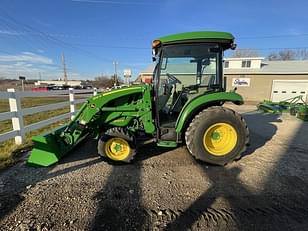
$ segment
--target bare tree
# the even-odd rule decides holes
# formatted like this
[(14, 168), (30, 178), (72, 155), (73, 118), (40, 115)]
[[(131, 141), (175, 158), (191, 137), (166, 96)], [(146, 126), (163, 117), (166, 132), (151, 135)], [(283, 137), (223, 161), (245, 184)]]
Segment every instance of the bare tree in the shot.
[(231, 57), (235, 58), (250, 57), (260, 57), (260, 53), (255, 49), (250, 48), (244, 49), (239, 49), (241, 48), (237, 49), (234, 52), (231, 56)]
[(104, 75), (96, 77), (95, 76), (95, 81), (94, 79), (93, 84), (94, 87), (103, 88), (112, 87), (113, 85), (113, 81), (112, 77)]
[(280, 60), (280, 58), (279, 54), (275, 52), (271, 52), (267, 57), (268, 60), (272, 61), (276, 60)]
[(277, 52), (271, 52), (267, 57), (267, 59), (271, 61), (278, 60), (308, 60), (308, 50), (306, 49), (301, 49), (296, 51), (291, 49), (284, 49), (286, 50), (281, 50)]
[(292, 50), (286, 49), (288, 50), (283, 50), (279, 51), (280, 60), (295, 60), (296, 58), (296, 53)]
[(308, 49), (301, 49), (297, 51), (296, 54), (297, 59), (302, 60), (308, 60)]

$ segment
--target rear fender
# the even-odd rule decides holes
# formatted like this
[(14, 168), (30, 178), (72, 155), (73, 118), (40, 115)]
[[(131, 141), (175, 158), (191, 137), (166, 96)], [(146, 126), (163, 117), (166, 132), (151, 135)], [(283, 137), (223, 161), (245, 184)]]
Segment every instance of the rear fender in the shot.
[(205, 108), (215, 105), (222, 105), (223, 103), (228, 101), (238, 105), (240, 105), (244, 103), (242, 96), (234, 92), (215, 92), (217, 93), (213, 93), (201, 95), (197, 97), (185, 104), (181, 111), (177, 120), (175, 128), (176, 128), (176, 132), (179, 133), (183, 131), (186, 127), (188, 122), (190, 122), (195, 115)]

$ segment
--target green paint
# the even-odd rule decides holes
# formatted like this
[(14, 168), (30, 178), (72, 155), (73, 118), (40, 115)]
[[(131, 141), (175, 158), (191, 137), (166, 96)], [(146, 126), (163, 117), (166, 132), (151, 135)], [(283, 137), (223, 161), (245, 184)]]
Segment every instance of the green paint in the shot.
[(41, 166), (45, 167), (49, 166), (58, 162), (60, 158), (58, 158), (57, 154), (53, 151), (50, 152), (42, 150), (43, 149), (37, 148), (33, 148), (31, 152), (31, 154), (27, 161), (27, 164), (31, 166)]
[(234, 36), (230, 33), (225, 32), (207, 31), (200, 31), (196, 32), (191, 32), (181, 33), (165, 36), (158, 39), (159, 40), (164, 44), (178, 42), (182, 42), (186, 40), (226, 40), (230, 42), (230, 43), (234, 41)]
[(157, 144), (157, 146), (164, 147), (174, 148), (177, 147), (177, 142), (173, 141), (164, 141), (160, 140)]
[(57, 143), (56, 138), (64, 129), (64, 127), (61, 127), (50, 133), (43, 136), (36, 136), (32, 137), (32, 140), (34, 144), (34, 148), (32, 150), (31, 154), (28, 159), (27, 163), (31, 165), (48, 166), (53, 164), (57, 162), (62, 156), (62, 152), (61, 147), (62, 146)]
[(304, 105), (300, 105), (298, 108), (297, 117), (298, 118), (304, 121), (308, 121), (308, 105), (306, 104), (302, 104)]
[(243, 97), (238, 94), (234, 92), (216, 92), (214, 93), (201, 95), (190, 101), (183, 107), (182, 111), (181, 111), (176, 123), (176, 132), (179, 133), (181, 132), (185, 123), (190, 117), (192, 113), (195, 113), (193, 112), (202, 108), (206, 108), (207, 105), (210, 104), (229, 101), (232, 102), (239, 104), (243, 104)]
[[(27, 164), (33, 166), (44, 166), (46, 167), (56, 163), (67, 153), (75, 146), (65, 144), (64, 139), (61, 135), (66, 127), (63, 126), (50, 133), (44, 135), (31, 137), (34, 144), (34, 148), (32, 149), (31, 154), (27, 160)], [(85, 135), (80, 137), (78, 141), (75, 145), (82, 141), (87, 136)]]
[(120, 144), (117, 143), (114, 148), (116, 152), (122, 151), (120, 150), (122, 149)]
[(136, 86), (119, 89), (97, 95), (86, 100), (86, 101), (72, 121), (66, 126), (46, 135), (33, 137), (34, 148), (28, 160), (28, 164), (42, 166), (48, 166), (57, 162), (72, 149), (82, 140), (90, 134), (98, 137), (100, 130), (100, 128), (109, 126), (123, 127), (128, 126), (134, 118), (138, 119), (143, 125), (145, 132), (150, 134), (154, 133), (156, 129), (152, 115), (152, 97), (151, 99), (152, 86), (146, 85), (139, 85), (141, 86)]
[(220, 133), (218, 132), (213, 132), (211, 138), (214, 140), (219, 140), (220, 138)]

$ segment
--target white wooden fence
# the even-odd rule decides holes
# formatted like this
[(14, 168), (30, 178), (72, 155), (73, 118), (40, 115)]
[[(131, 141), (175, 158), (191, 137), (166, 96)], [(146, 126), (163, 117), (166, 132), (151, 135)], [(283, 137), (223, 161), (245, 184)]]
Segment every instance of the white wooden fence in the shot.
[[(76, 111), (75, 104), (81, 103), (85, 101), (85, 99), (81, 99), (75, 100), (75, 94), (91, 94), (96, 95), (98, 91), (95, 87), (93, 90), (74, 90), (71, 88), (68, 90), (59, 91), (39, 92), (20, 92), (13, 89), (8, 89), (7, 92), (0, 92), (0, 99), (8, 99), (9, 103), (10, 111), (0, 113), (0, 121), (9, 120), (9, 118), (12, 122), (13, 130), (5, 133), (0, 134), (0, 142), (13, 138), (15, 138), (15, 142), (18, 146), (24, 142), (26, 133), (40, 128), (56, 122), (66, 118), (73, 117)], [(51, 96), (68, 96), (68, 101), (40, 106), (33, 107), (29, 108), (21, 108), (21, 98), (26, 97), (49, 97)], [(24, 126), (23, 117), (24, 116), (40, 112), (42, 112), (61, 108), (69, 106), (70, 112), (59, 115), (39, 122)]]

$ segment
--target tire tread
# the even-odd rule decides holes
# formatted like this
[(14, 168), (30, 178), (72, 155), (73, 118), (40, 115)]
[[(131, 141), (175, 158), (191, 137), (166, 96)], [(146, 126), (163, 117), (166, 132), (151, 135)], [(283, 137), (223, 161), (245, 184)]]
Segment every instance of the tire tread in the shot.
[(103, 146), (105, 141), (102, 140), (106, 140), (111, 137), (119, 137), (124, 139), (129, 142), (131, 150), (132, 153), (125, 159), (120, 161), (121, 162), (130, 163), (134, 158), (137, 152), (136, 151), (136, 147), (135, 138), (132, 134), (131, 135), (127, 129), (119, 127), (115, 127), (106, 131), (100, 139), (99, 138), (98, 145), (98, 154), (102, 157), (107, 158), (109, 159), (107, 155), (103, 152), (100, 151), (101, 147)]
[[(249, 132), (248, 127), (243, 117), (238, 113), (231, 109), (220, 106), (213, 106), (208, 108), (207, 108), (198, 113), (193, 119), (189, 125), (185, 133), (185, 139), (187, 148), (191, 155), (195, 157), (195, 158), (199, 160), (203, 160), (202, 156), (196, 151), (195, 143), (193, 141), (194, 135), (193, 135), (197, 127), (205, 120), (209, 117), (209, 113), (211, 116), (215, 116), (215, 114), (219, 114), (222, 112), (229, 114), (236, 117), (243, 125), (245, 129), (245, 144), (242, 148), (242, 149), (237, 156), (230, 161), (229, 162), (240, 159), (243, 152), (244, 153), (245, 152), (249, 144)], [(218, 162), (220, 163), (215, 163), (213, 164), (224, 165), (228, 163), (222, 162)]]

